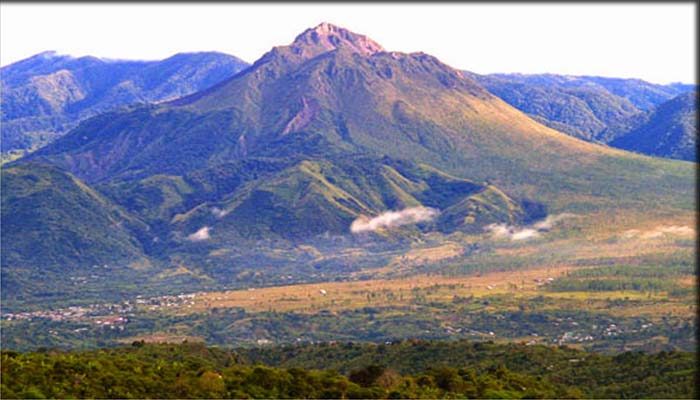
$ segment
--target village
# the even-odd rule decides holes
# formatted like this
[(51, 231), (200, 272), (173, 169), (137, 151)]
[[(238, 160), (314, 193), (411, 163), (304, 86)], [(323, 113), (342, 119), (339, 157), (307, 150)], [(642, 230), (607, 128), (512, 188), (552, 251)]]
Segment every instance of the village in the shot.
[[(89, 324), (88, 326), (72, 327), (71, 332), (78, 333), (97, 328), (102, 328), (120, 331), (125, 331), (129, 323), (146, 314), (165, 312), (173, 312), (194, 307), (200, 302), (207, 300), (207, 293), (181, 293), (176, 295), (166, 295), (146, 298), (141, 296), (118, 303), (107, 303), (73, 306), (51, 310), (44, 310), (2, 314), (1, 319), (7, 321), (22, 321), (47, 320), (59, 323), (74, 323)], [(613, 321), (602, 325), (592, 325), (588, 323), (578, 322), (570, 317), (554, 318), (549, 322), (554, 331), (537, 333), (531, 332), (525, 336), (525, 345), (530, 345), (550, 343), (556, 345), (579, 344), (614, 338), (625, 333), (640, 332), (651, 328), (653, 324), (649, 322), (636, 327), (628, 326), (624, 329)], [(467, 337), (486, 340), (500, 340), (507, 339), (508, 334), (497, 333), (494, 325), (491, 329), (482, 323), (472, 326), (457, 323), (457, 326), (450, 324), (442, 325), (442, 329), (447, 336), (456, 337)], [(275, 341), (265, 337), (258, 337), (252, 341), (259, 345), (269, 345)], [(326, 289), (321, 289), (317, 292), (323, 297), (331, 295)], [(57, 335), (56, 324), (48, 330), (48, 334)], [(504, 319), (504, 315), (495, 315), (496, 320)], [(546, 278), (537, 283), (547, 283)], [(256, 293), (252, 288), (248, 292)], [(425, 331), (429, 336), (431, 331)]]
[(72, 306), (51, 310), (45, 310), (10, 313), (2, 313), (0, 319), (10, 321), (45, 319), (56, 322), (87, 322), (100, 326), (124, 326), (138, 311), (149, 311), (156, 312), (164, 309), (171, 308), (192, 306), (197, 293), (186, 294), (182, 293), (177, 295), (168, 295), (146, 298), (138, 296), (133, 300), (126, 300), (120, 303), (99, 303), (82, 306)]

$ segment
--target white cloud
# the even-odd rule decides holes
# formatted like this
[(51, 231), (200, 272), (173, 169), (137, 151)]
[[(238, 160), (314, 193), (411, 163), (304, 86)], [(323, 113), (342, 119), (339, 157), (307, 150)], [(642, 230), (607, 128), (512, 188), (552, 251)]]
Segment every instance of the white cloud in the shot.
[(548, 216), (543, 220), (526, 227), (520, 227), (512, 225), (502, 224), (491, 224), (484, 227), (484, 230), (491, 234), (492, 237), (499, 239), (509, 239), (514, 241), (523, 240), (539, 237), (543, 233), (549, 230), (560, 221), (564, 219), (576, 217), (576, 214), (565, 213), (554, 215)]
[(563, 213), (561, 214), (553, 215), (549, 215), (543, 220), (536, 223), (532, 225), (535, 229), (540, 230), (548, 230), (552, 228), (555, 224), (564, 219), (575, 217), (576, 215), (569, 213)]
[(390, 229), (399, 226), (432, 220), (439, 214), (439, 210), (431, 208), (419, 206), (397, 211), (387, 211), (373, 218), (362, 216), (356, 219), (351, 225), (350, 229), (352, 233), (357, 233), (361, 232), (374, 231), (381, 228), (386, 228)]
[(494, 238), (498, 239), (523, 240), (538, 237), (540, 233), (536, 230), (531, 228), (520, 228), (515, 226), (504, 224), (491, 224), (484, 227), (484, 230), (491, 234)]
[(539, 236), (539, 232), (537, 230), (527, 228), (529, 229), (524, 229), (517, 231), (512, 234), (512, 240), (525, 240), (530, 238), (537, 237)]
[(206, 226), (200, 229), (194, 233), (187, 236), (187, 239), (194, 242), (207, 240), (210, 239), (210, 227)]

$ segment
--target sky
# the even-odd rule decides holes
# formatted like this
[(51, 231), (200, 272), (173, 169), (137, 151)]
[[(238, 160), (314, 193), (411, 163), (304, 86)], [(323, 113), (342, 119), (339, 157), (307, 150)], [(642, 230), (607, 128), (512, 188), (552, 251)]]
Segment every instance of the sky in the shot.
[(288, 44), (301, 32), (322, 22), (329, 22), (368, 36), (388, 50), (406, 52), (422, 51), (435, 56), (452, 67), (479, 73), (551, 73), (573, 75), (592, 75), (643, 79), (654, 83), (695, 82), (695, 3), (628, 4), (488, 4), (484, 3), (400, 4), (315, 4), (311, 3), (289, 4), (154, 3), (148, 4), (82, 4), (78, 3), (42, 4), (0, 3), (0, 65), (4, 66), (43, 51), (51, 50), (76, 56), (90, 55), (106, 58), (151, 60), (165, 58), (178, 52), (218, 51), (234, 55), (248, 62), (253, 62), (274, 46)]

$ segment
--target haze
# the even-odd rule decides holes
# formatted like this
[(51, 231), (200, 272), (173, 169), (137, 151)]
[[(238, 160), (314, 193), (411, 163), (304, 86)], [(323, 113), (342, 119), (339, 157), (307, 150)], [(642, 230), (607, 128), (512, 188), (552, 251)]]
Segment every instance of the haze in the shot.
[(635, 77), (658, 83), (695, 82), (695, 3), (682, 4), (561, 4), (497, 5), (475, 4), (383, 4), (379, 5), (361, 4), (324, 5), (240, 4), (5, 4), (0, 5), (0, 62), (3, 66), (46, 50), (79, 56), (88, 54), (106, 58), (142, 59), (161, 59), (178, 52), (201, 51), (220, 51), (253, 62), (271, 47), (290, 43), (296, 35), (305, 29), (326, 21), (369, 36), (389, 50), (406, 52), (421, 51), (434, 55), (453, 67), (480, 73), (512, 72)]

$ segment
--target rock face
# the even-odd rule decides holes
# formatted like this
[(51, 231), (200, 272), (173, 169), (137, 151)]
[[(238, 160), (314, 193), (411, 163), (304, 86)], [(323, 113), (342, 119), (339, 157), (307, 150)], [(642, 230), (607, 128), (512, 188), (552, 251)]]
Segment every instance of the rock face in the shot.
[(324, 22), (313, 28), (307, 30), (298, 36), (291, 45), (293, 51), (301, 53), (306, 58), (312, 57), (319, 54), (339, 48), (346, 48), (365, 56), (370, 56), (378, 52), (384, 51), (382, 46), (365, 36), (351, 32), (346, 29)]
[(0, 101), (2, 129), (2, 153), (27, 151), (40, 147), (60, 136), (82, 120), (102, 112), (132, 104), (169, 100), (204, 89), (235, 74), (248, 65), (244, 62), (232, 56), (218, 53), (202, 53), (178, 54), (165, 60), (149, 62), (135, 61), (116, 61), (87, 57), (76, 58), (59, 55), (54, 52), (45, 52), (2, 68), (0, 72), (3, 97)]

